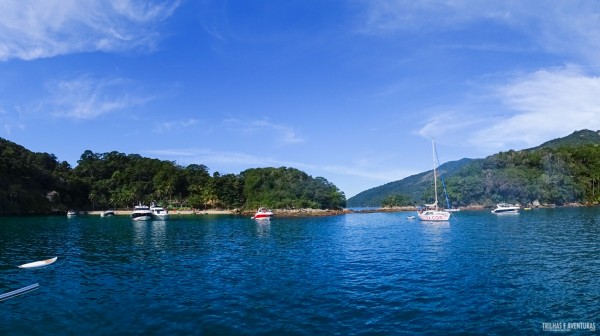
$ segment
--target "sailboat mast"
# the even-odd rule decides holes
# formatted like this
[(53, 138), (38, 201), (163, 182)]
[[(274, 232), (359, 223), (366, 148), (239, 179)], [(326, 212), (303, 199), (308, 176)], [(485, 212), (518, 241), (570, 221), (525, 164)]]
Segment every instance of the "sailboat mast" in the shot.
[(434, 186), (435, 204), (435, 209), (438, 210), (438, 204), (437, 185), (436, 168), (436, 164), (435, 145), (433, 138), (432, 141), (432, 147), (433, 167)]

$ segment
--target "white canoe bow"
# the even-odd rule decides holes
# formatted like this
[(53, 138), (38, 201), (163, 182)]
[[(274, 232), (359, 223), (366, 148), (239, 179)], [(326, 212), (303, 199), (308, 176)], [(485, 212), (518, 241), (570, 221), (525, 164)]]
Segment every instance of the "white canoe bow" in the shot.
[(20, 268), (29, 268), (40, 267), (49, 265), (53, 263), (57, 260), (57, 257), (55, 257), (50, 259), (28, 263), (18, 266)]

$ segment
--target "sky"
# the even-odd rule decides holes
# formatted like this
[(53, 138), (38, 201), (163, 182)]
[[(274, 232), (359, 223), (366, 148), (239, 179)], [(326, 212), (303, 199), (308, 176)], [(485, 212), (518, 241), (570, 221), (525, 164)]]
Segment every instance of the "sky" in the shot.
[(249, 168), (289, 166), (332, 182), (349, 198), (362, 191), (432, 169), (431, 142), (434, 138), (441, 163), (466, 158), (481, 158), (502, 151), (530, 148), (581, 129), (600, 130), (600, 2), (593, 0), (544, 1), (426, 0), (191, 0), (167, 1), (102, 0), (4, 0), (0, 14), (0, 136), (36, 152), (50, 153), (74, 167), (85, 150), (100, 153), (115, 151), (172, 161), (180, 165), (205, 164), (211, 173), (237, 174)]

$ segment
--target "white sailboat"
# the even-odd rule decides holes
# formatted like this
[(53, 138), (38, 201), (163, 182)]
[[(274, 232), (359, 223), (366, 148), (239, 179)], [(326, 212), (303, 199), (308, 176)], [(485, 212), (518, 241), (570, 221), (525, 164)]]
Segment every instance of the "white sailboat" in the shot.
[(437, 174), (436, 170), (437, 166), (435, 144), (432, 139), (433, 161), (433, 168), (434, 190), (434, 199), (436, 201), (432, 204), (426, 205), (426, 208), (422, 211), (418, 211), (418, 217), (423, 221), (448, 221), (450, 217), (451, 213), (443, 210), (439, 210), (438, 206), (437, 183)]

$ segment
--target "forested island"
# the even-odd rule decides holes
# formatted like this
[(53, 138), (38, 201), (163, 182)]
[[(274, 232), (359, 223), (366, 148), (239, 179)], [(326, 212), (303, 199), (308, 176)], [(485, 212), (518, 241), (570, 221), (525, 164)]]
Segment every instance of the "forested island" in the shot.
[[(566, 137), (549, 141), (537, 147), (518, 151), (511, 150), (486, 157), (482, 159), (464, 159), (447, 163), (440, 166), (439, 170), (444, 180), (443, 186), (446, 190), (452, 207), (484, 206), (489, 207), (501, 202), (519, 203), (523, 205), (534, 204), (558, 205), (575, 204), (583, 204), (594, 205), (600, 203), (600, 136), (599, 131), (581, 130)], [(432, 171), (415, 175), (368, 190), (348, 199), (348, 206), (382, 206), (386, 207), (419, 205), (425, 203), (431, 203), (433, 192), (433, 180)], [(440, 191), (440, 202), (446, 207), (445, 200)]]
[(264, 206), (279, 209), (310, 208), (317, 209), (340, 209), (346, 206), (345, 194), (323, 177), (313, 177), (297, 169), (284, 167), (276, 168), (252, 168), (237, 174), (210, 174), (207, 166), (200, 164), (193, 164), (183, 167), (174, 162), (148, 158), (135, 154), (125, 154), (114, 151), (100, 154), (88, 150), (83, 153), (74, 169), (65, 161), (60, 162), (53, 154), (32, 152), (21, 146), (0, 137), (0, 215), (63, 213), (69, 209), (90, 210), (113, 208), (130, 208), (139, 203), (157, 202), (168, 208), (223, 209), (249, 210)]
[[(76, 167), (72, 168), (68, 162), (58, 160), (53, 154), (32, 152), (17, 144), (0, 138), (0, 215), (63, 213), (69, 209), (98, 210), (110, 208), (129, 209), (140, 202), (148, 204), (153, 201), (169, 208), (254, 210), (261, 206), (279, 209), (338, 209), (363, 206), (388, 207), (415, 206), (432, 201), (433, 189), (432, 171), (428, 171), (364, 191), (346, 201), (344, 193), (323, 177), (313, 177), (297, 169), (285, 167), (275, 168), (251, 168), (236, 174), (210, 174), (206, 165), (194, 164), (183, 167), (174, 162), (142, 157), (137, 154), (126, 154), (117, 152), (97, 153), (87, 150), (81, 156)], [(495, 154), (482, 159), (464, 159), (443, 164), (439, 168), (452, 207), (484, 206), (489, 207), (501, 202), (556, 205), (600, 203), (600, 135), (598, 131), (582, 130), (565, 137), (547, 142), (537, 147), (518, 151), (512, 150)]]

